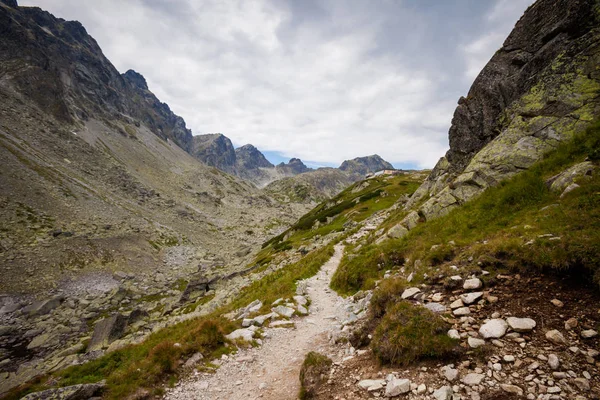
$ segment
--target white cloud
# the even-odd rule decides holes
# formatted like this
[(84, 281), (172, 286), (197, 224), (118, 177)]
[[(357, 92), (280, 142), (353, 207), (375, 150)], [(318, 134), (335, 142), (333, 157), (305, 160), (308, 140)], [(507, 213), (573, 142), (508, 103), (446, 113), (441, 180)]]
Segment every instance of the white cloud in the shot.
[[(453, 36), (427, 18), (428, 9), (419, 10), (399, 2), (376, 3), (332, 0), (292, 2), (261, 0), (181, 0), (168, 3), (154, 0), (98, 0), (93, 3), (70, 0), (47, 0), (40, 4), (60, 17), (79, 20), (98, 41), (104, 52), (121, 72), (131, 68), (145, 75), (151, 90), (185, 120), (194, 133), (223, 132), (237, 145), (251, 143), (264, 151), (272, 151), (309, 161), (338, 164), (345, 159), (376, 153), (393, 163), (432, 167), (447, 148), (447, 133), (456, 101), (471, 83), (456, 76), (456, 71), (474, 77), (500, 44), (527, 1), (499, 0), (486, 14), (488, 29), (477, 33), (477, 39), (465, 44), (456, 40), (450, 48), (436, 42)], [(466, 62), (466, 73), (455, 65)], [(429, 31), (431, 39), (420, 38)], [(40, 2), (25, 0), (20, 4)]]

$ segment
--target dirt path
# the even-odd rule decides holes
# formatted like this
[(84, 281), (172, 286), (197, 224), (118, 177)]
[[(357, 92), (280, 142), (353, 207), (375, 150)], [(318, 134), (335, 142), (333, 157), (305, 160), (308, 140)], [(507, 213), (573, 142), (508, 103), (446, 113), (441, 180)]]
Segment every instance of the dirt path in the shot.
[(169, 391), (164, 398), (169, 400), (208, 399), (247, 400), (260, 398), (270, 400), (296, 399), (299, 391), (299, 373), (305, 354), (311, 351), (318, 351), (327, 354), (335, 350), (328, 343), (328, 333), (341, 323), (346, 315), (344, 308), (346, 302), (329, 288), (330, 279), (338, 266), (343, 254), (343, 246), (339, 245), (335, 247), (335, 253), (316, 275), (308, 280), (307, 295), (311, 299), (310, 314), (302, 318), (293, 318), (297, 328), (265, 328), (265, 338), (262, 347), (242, 350), (223, 362), (217, 372), (213, 374), (200, 373), (183, 381), (175, 388)]

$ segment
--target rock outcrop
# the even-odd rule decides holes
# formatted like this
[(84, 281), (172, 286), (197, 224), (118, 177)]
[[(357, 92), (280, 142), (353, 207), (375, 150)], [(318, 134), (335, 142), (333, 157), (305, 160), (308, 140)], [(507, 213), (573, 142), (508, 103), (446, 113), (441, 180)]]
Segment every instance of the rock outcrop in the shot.
[(526, 169), (559, 144), (585, 128), (600, 112), (600, 101), (597, 94), (600, 89), (600, 75), (596, 67), (600, 62), (600, 34), (598, 1), (562, 0), (539, 0), (526, 11), (504, 43), (477, 77), (467, 96), (460, 99), (453, 118), (449, 134), (450, 150), (437, 164), (427, 180), (417, 191), (406, 205), (407, 210), (418, 206), (419, 214), (426, 219), (441, 216), (490, 187)]

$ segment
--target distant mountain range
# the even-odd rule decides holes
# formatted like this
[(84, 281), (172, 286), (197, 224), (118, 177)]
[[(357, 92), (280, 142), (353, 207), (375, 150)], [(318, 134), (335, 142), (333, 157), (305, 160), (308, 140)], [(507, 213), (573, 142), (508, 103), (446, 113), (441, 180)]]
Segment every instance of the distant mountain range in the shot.
[[(253, 144), (247, 144), (236, 149), (229, 138), (220, 133), (193, 136), (191, 149), (190, 153), (198, 160), (208, 165), (251, 182), (260, 187), (264, 187), (273, 182), (302, 174), (320, 172), (302, 180), (305, 184), (311, 184), (317, 188), (327, 187), (326, 193), (330, 195), (336, 193), (351, 183), (363, 178), (366, 174), (385, 169), (395, 169), (392, 165), (377, 155), (366, 156), (344, 161), (339, 168), (324, 168), (314, 169), (307, 167), (299, 158), (291, 158), (288, 163), (281, 163), (274, 166)], [(335, 185), (331, 186), (331, 180), (336, 181)], [(329, 182), (319, 182), (324, 179)]]

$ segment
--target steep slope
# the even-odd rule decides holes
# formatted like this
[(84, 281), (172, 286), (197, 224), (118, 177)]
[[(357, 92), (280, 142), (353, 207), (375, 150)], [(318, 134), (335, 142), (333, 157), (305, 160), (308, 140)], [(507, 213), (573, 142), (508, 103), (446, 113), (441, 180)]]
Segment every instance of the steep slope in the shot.
[(219, 133), (215, 134), (209, 134), (193, 136), (191, 153), (193, 157), (208, 165), (229, 173), (233, 175), (236, 171), (236, 153), (230, 140), (222, 134)]
[(600, 62), (599, 1), (551, 0), (540, 0), (527, 10), (504, 43), (477, 77), (466, 98), (461, 98), (455, 112), (449, 134), (450, 150), (437, 164), (429, 178), (415, 194), (406, 208), (419, 207), (419, 213), (426, 219), (438, 217), (477, 195), (487, 188), (527, 168), (560, 143), (586, 128), (600, 112), (598, 92), (600, 88), (600, 76), (596, 67)]

